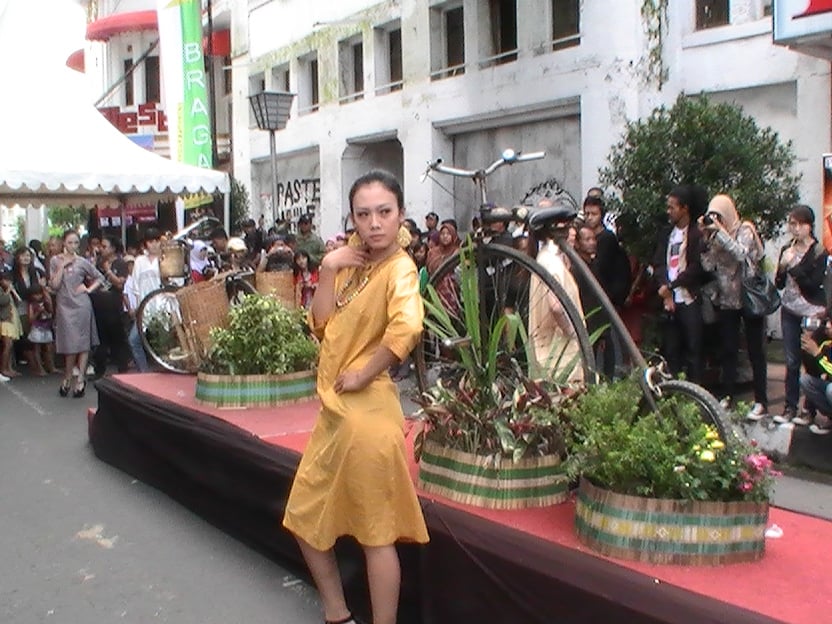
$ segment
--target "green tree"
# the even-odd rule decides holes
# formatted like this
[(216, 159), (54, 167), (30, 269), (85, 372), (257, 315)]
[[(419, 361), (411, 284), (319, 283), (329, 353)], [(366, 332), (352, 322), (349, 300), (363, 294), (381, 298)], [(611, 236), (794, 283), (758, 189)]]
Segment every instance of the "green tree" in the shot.
[(61, 236), (66, 229), (77, 229), (83, 225), (86, 225), (88, 217), (88, 210), (85, 206), (57, 205), (47, 207), (47, 215), (49, 226), (48, 232), (50, 236)]
[(681, 94), (671, 108), (659, 107), (644, 119), (628, 123), (621, 141), (612, 148), (607, 165), (600, 170), (600, 182), (609, 190), (608, 208), (617, 214), (617, 222), (628, 249), (642, 259), (649, 258), (655, 246), (655, 234), (667, 224), (666, 196), (673, 187), (680, 184), (700, 184), (710, 196), (725, 192), (732, 197), (742, 218), (754, 221), (763, 237), (771, 237), (781, 228), (788, 210), (798, 199), (799, 176), (792, 173), (795, 157), (791, 142), (783, 143), (772, 128), (762, 128), (737, 105), (711, 102), (705, 95), (691, 97)]
[(238, 232), (242, 230), (242, 222), (249, 218), (250, 204), (249, 192), (244, 184), (231, 175), (230, 221), (231, 232)]

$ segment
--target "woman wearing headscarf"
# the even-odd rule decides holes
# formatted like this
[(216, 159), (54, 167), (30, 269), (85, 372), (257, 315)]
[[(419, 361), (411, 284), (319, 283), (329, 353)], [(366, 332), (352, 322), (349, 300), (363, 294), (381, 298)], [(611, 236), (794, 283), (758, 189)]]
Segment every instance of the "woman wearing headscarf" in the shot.
[(715, 304), (717, 311), (717, 324), (722, 351), (720, 359), (722, 366), (722, 394), (727, 403), (734, 398), (738, 361), (740, 327), (744, 326), (748, 353), (752, 369), (755, 403), (748, 417), (756, 420), (766, 414), (768, 403), (766, 387), (767, 367), (764, 351), (766, 317), (753, 317), (744, 314), (742, 308), (742, 278), (745, 272), (750, 275), (759, 270), (759, 262), (764, 254), (763, 244), (752, 222), (741, 220), (732, 199), (728, 195), (720, 194), (711, 199), (705, 215), (699, 218), (699, 225), (703, 232), (705, 241), (705, 250), (702, 255), (702, 265), (705, 270), (713, 273), (716, 281)]
[[(429, 248), (426, 261), (426, 267), (429, 275), (432, 276), (445, 260), (459, 251), (461, 243), (454, 223), (446, 221), (440, 227), (436, 245)], [(437, 293), (449, 311), (457, 309), (457, 290), (453, 274), (448, 274), (436, 287)]]
[(192, 248), (190, 252), (190, 267), (192, 279), (194, 283), (201, 282), (207, 280), (206, 269), (211, 266), (208, 258), (209, 246), (205, 241), (199, 240), (195, 240)]

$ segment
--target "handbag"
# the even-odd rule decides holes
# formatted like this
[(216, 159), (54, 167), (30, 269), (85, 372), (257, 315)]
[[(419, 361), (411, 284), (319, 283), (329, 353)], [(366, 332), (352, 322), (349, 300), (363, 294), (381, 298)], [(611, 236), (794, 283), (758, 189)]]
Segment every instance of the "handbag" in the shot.
[(765, 272), (763, 265), (763, 259), (755, 271), (749, 262), (745, 263), (741, 280), (742, 292), (741, 297), (743, 314), (750, 317), (762, 317), (770, 315), (780, 307), (781, 301), (777, 288)]

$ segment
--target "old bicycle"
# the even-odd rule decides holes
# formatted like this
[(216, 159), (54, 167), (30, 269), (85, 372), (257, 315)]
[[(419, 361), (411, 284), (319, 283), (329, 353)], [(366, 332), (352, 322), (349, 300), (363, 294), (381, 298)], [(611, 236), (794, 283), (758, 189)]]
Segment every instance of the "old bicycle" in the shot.
[(163, 245), (160, 263), (161, 287), (151, 292), (140, 302), (136, 315), (136, 324), (144, 349), (154, 363), (165, 371), (187, 374), (195, 372), (205, 354), (211, 329), (222, 324), (227, 316), (229, 307), (238, 303), (247, 295), (256, 292), (250, 280), (255, 276), (253, 270), (239, 270), (220, 273), (203, 282), (193, 283), (189, 259), (193, 241), (189, 236), (203, 229), (210, 217), (206, 217), (179, 232)]
[[(577, 204), (564, 192), (548, 207), (521, 206), (509, 209), (491, 206), (487, 199), (487, 178), (501, 167), (543, 158), (545, 153), (519, 154), (507, 149), (495, 162), (482, 169), (468, 170), (446, 165), (440, 159), (428, 163), (426, 175), (434, 172), (471, 179), (478, 192), (480, 225), (472, 234), (470, 252), (477, 269), (477, 284), (480, 317), (479, 330), (484, 336), (480, 344), (487, 343), (490, 330), (497, 326), (499, 317), (509, 310), (520, 317), (530, 343), (552, 344), (551, 335), (556, 332), (558, 339), (545, 357), (550, 360), (548, 373), (553, 376), (566, 369), (568, 375), (593, 384), (598, 378), (592, 340), (586, 328), (585, 320), (572, 299), (558, 280), (528, 254), (504, 243), (513, 240), (503, 235), (495, 235), (493, 224), (520, 223), (532, 236), (545, 234), (568, 260), (571, 270), (579, 274), (600, 303), (600, 311), (618, 337), (632, 366), (639, 370), (645, 409), (656, 409), (658, 403), (670, 397), (684, 398), (698, 407), (702, 420), (715, 426), (723, 439), (726, 434), (727, 415), (714, 396), (702, 387), (684, 380), (672, 379), (660, 358), (653, 358), (649, 364), (637, 347), (613, 305), (589, 268), (566, 241), (568, 226), (577, 216)], [(469, 339), (460, 323), (460, 335), (456, 337), (434, 335), (427, 329), (425, 338), (414, 351), (414, 361), (420, 391), (424, 391), (438, 379), (453, 375), (457, 360), (456, 347), (468, 345)], [(430, 278), (430, 283), (440, 295), (439, 302), (450, 317), (458, 316), (464, 305), (464, 294), (460, 288), (459, 277), (466, 254), (457, 253), (446, 260)], [(519, 353), (511, 359), (511, 366), (522, 365), (530, 375), (534, 365), (540, 369), (541, 363)]]

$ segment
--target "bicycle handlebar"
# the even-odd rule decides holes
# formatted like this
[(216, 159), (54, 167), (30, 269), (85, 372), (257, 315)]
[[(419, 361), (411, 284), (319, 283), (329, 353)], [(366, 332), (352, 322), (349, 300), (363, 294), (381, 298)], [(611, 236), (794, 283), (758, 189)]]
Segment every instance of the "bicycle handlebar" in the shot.
[(507, 148), (502, 154), (500, 158), (484, 169), (468, 170), (442, 164), (444, 159), (440, 158), (428, 162), (425, 177), (430, 171), (434, 171), (460, 177), (469, 177), (476, 180), (485, 178), (504, 165), (512, 165), (519, 162), (523, 162), (545, 158), (545, 152), (541, 151), (524, 154)]

